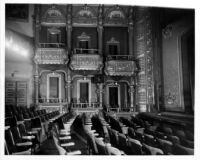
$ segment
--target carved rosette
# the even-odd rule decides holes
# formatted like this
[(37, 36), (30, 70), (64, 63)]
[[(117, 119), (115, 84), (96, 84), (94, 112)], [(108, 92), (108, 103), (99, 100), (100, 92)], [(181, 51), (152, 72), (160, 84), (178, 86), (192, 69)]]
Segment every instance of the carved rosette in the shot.
[(36, 54), (34, 60), (36, 64), (64, 64), (68, 63), (67, 51), (64, 49), (60, 48), (56, 49), (58, 48), (38, 48), (36, 52)]
[(137, 79), (137, 86), (136, 90), (137, 94), (137, 103), (139, 107), (139, 111), (142, 112), (146, 112), (147, 110), (147, 104), (152, 105), (154, 102), (153, 73), (153, 48), (152, 31), (151, 9), (144, 7), (139, 7), (141, 8), (136, 8), (136, 13), (135, 34), (135, 46), (136, 58), (137, 58), (140, 69)]
[(74, 54), (71, 56), (70, 67), (73, 70), (94, 70), (98, 71), (102, 69), (103, 65), (103, 60), (101, 56), (96, 54), (92, 54), (88, 55), (84, 54)]
[(111, 76), (133, 76), (137, 68), (136, 69), (136, 65), (134, 61), (126, 61), (114, 60), (110, 60), (105, 63), (105, 74)]

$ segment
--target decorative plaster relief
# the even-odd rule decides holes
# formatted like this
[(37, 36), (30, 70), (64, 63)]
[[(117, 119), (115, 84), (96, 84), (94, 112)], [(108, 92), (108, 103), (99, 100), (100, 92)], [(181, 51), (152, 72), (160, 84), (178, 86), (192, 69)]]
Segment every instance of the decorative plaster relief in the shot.
[(103, 66), (103, 61), (101, 56), (99, 55), (91, 54), (93, 55), (83, 54), (73, 54), (71, 58), (70, 67), (74, 70), (101, 70), (101, 69)]
[(38, 48), (36, 52), (35, 58), (34, 59), (36, 64), (66, 64), (68, 61), (67, 55), (67, 51), (65, 49), (57, 48), (59, 49), (55, 48)]
[(115, 76), (130, 76), (134, 75), (135, 72), (137, 68), (136, 69), (136, 65), (134, 61), (124, 61), (114, 60), (110, 60), (112, 61), (107, 61), (105, 65), (105, 71), (106, 75)]
[(172, 37), (172, 29), (173, 29), (171, 25), (167, 25), (162, 31), (162, 34), (165, 39)]

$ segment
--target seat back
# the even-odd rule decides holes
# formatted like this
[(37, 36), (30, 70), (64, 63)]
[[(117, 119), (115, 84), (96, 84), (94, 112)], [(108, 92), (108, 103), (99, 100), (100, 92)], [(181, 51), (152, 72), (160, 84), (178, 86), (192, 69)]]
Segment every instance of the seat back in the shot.
[(25, 125), (22, 123), (18, 125), (19, 131), (21, 135), (25, 135), (27, 131), (26, 130)]
[(143, 144), (143, 149), (147, 155), (163, 155), (164, 154), (162, 150), (158, 148), (150, 146), (144, 143)]
[(157, 147), (157, 142), (155, 138), (154, 140), (154, 136), (148, 134), (144, 134), (144, 143), (151, 146), (156, 147)]
[(21, 137), (18, 127), (13, 127), (9, 130), (11, 130), (15, 144), (22, 139), (21, 138)]
[(135, 139), (133, 139), (129, 137), (128, 139), (129, 153), (129, 154), (134, 155), (142, 155), (142, 144), (140, 143), (141, 142)]
[(111, 129), (112, 135), (111, 139), (112, 143), (113, 146), (118, 147), (119, 144), (118, 131), (117, 131), (113, 129)]
[(135, 132), (133, 128), (129, 127), (128, 128), (128, 136), (132, 138), (135, 138)]
[(173, 143), (171, 141), (160, 139), (158, 138), (157, 140), (158, 144), (163, 151), (165, 155), (166, 154), (172, 153), (172, 149)]
[(124, 134), (118, 133), (119, 144), (118, 147), (120, 149), (126, 151), (128, 147), (127, 144), (126, 136)]
[(7, 147), (9, 153), (12, 153), (14, 149), (15, 145), (15, 144), (12, 133), (10, 130), (11, 129), (9, 129), (5, 131), (5, 139)]
[(103, 141), (98, 139), (97, 137), (95, 140), (98, 151), (98, 155), (108, 155), (108, 153), (105, 145)]
[(121, 154), (120, 150), (114, 147), (110, 146), (106, 146), (107, 150), (109, 155), (121, 155)]
[(93, 154), (95, 155), (99, 154), (98, 153), (97, 145), (96, 144), (94, 135), (90, 134), (92, 133), (86, 132), (87, 142), (87, 144), (89, 148), (89, 151), (91, 149)]
[(66, 150), (62, 147), (60, 146), (59, 141), (55, 135), (53, 133), (53, 138), (55, 146), (56, 146), (57, 150), (59, 153), (59, 155), (65, 155), (66, 154)]

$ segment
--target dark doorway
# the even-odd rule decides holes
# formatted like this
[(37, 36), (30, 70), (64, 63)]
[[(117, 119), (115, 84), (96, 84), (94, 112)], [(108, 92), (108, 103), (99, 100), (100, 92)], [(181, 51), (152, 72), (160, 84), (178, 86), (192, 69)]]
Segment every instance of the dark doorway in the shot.
[(118, 53), (118, 46), (116, 45), (109, 45), (109, 54), (112, 55), (117, 55)]
[(118, 87), (109, 87), (109, 102), (111, 107), (114, 108), (118, 108)]
[(53, 98), (59, 98), (59, 78), (57, 77), (50, 77), (50, 85), (49, 83), (50, 87), (50, 95), (49, 93), (50, 96), (48, 97)]
[(194, 99), (194, 80), (195, 62), (194, 43), (194, 30), (192, 30), (188, 32), (181, 37), (181, 46), (182, 60), (182, 64), (183, 82), (183, 90), (184, 102), (185, 112), (189, 113), (193, 113)]
[(80, 103), (88, 103), (89, 101), (89, 84), (86, 82), (82, 82), (84, 83), (80, 83)]
[(83, 49), (82, 53), (84, 53), (84, 54), (88, 53), (88, 50), (87, 49), (89, 48), (88, 41), (86, 40), (82, 40), (80, 41), (79, 42), (79, 48)]

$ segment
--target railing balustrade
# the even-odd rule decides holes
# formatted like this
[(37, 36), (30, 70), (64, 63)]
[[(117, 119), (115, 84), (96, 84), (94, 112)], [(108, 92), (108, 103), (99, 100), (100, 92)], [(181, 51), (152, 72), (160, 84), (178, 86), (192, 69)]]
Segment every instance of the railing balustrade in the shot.
[(67, 103), (67, 99), (51, 98), (47, 99), (48, 98), (40, 98), (38, 99), (39, 103)]
[(75, 48), (74, 51), (75, 54), (99, 54), (99, 50), (97, 49), (87, 49), (79, 48)]
[(79, 107), (79, 109), (88, 108), (99, 108), (99, 106), (100, 106), (98, 102), (93, 102), (89, 103), (71, 103), (72, 108), (74, 108), (78, 109)]
[(39, 43), (39, 48), (64, 48), (65, 46), (65, 44), (63, 43)]
[(134, 60), (134, 56), (132, 55), (108, 55), (106, 59), (107, 60)]

